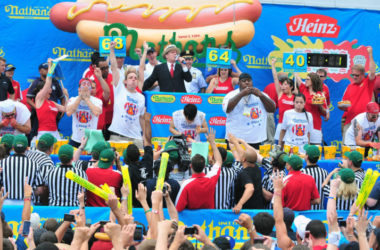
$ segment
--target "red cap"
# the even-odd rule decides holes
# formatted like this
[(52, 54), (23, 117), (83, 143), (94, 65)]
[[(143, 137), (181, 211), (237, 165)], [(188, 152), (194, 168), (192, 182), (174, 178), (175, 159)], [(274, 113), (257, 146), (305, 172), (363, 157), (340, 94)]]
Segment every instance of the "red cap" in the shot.
[(369, 102), (366, 107), (366, 112), (368, 113), (375, 114), (379, 113), (379, 105), (375, 102)]

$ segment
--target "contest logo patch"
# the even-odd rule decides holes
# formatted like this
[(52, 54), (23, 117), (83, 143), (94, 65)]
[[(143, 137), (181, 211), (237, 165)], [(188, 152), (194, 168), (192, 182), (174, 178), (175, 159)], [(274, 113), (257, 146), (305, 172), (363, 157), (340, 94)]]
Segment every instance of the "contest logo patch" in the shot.
[(159, 95), (153, 95), (151, 96), (151, 100), (156, 103), (172, 103), (176, 100), (175, 96), (171, 95), (161, 95), (157, 94)]
[(209, 97), (208, 98), (208, 103), (213, 104), (222, 104), (224, 99), (224, 96), (211, 96)]
[(127, 102), (126, 104), (125, 102), (124, 108), (127, 114), (132, 116), (137, 114), (137, 105), (132, 103)]
[(226, 124), (226, 117), (218, 116), (216, 117), (214, 117), (210, 118), (209, 123), (209, 125), (218, 126), (225, 126)]
[(152, 120), (152, 123), (155, 124), (170, 124), (172, 120), (172, 117), (168, 115), (155, 115)]
[(80, 111), (76, 113), (76, 116), (79, 122), (82, 123), (87, 123), (91, 121), (92, 120), (92, 116), (89, 112), (85, 111)]
[(201, 104), (202, 102), (202, 98), (200, 96), (194, 95), (185, 95), (181, 97), (180, 102), (183, 104)]
[(50, 6), (27, 6), (11, 5), (7, 5), (3, 7), (5, 11), (8, 14), (8, 18), (13, 19), (30, 19), (45, 20), (49, 20), (49, 19), (51, 8)]
[(252, 108), (250, 112), (250, 118), (253, 119), (258, 119), (260, 117), (261, 113), (262, 113), (260, 109), (256, 108)]
[(337, 38), (339, 34), (340, 28), (337, 24), (337, 19), (328, 16), (316, 14), (304, 14), (290, 17), (290, 22), (286, 24), (287, 29), (288, 31), (288, 35), (293, 36), (303, 36), (318, 37), (322, 37)]
[(305, 134), (306, 126), (301, 124), (297, 124), (293, 126), (292, 129), (293, 134), (295, 134), (297, 136), (304, 136)]

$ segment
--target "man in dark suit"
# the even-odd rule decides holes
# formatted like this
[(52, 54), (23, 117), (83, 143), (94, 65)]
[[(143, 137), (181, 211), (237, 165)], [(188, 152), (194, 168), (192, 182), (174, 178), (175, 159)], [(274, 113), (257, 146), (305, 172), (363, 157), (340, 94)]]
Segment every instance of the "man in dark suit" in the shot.
[[(161, 92), (186, 92), (184, 81), (192, 82), (192, 77), (190, 72), (188, 66), (177, 63), (176, 64), (177, 56), (180, 52), (178, 48), (172, 44), (166, 47), (163, 53), (163, 57), (167, 60), (167, 63), (163, 63), (155, 66), (153, 71), (150, 77), (144, 81), (143, 91), (150, 89), (157, 80), (159, 85)], [(181, 62), (185, 61), (183, 57), (179, 57), (177, 61)]]

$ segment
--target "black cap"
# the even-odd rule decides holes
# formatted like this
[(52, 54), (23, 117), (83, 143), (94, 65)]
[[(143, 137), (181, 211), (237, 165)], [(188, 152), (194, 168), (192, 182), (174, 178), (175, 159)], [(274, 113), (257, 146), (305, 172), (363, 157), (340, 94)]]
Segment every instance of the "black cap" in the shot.
[(12, 64), (6, 64), (5, 72), (6, 71), (11, 71), (16, 69), (16, 67)]
[(156, 52), (155, 48), (154, 47), (150, 47), (147, 51), (147, 54)]
[(239, 80), (240, 81), (244, 79), (247, 79), (252, 80), (252, 78), (250, 74), (246, 73), (242, 73), (241, 75), (240, 73)]
[(182, 51), (180, 55), (182, 57), (193, 57), (194, 56), (194, 52), (191, 50), (184, 50), (186, 51)]
[(40, 64), (38, 68), (39, 70), (42, 69), (48, 69), (48, 63), (43, 63), (41, 64)]

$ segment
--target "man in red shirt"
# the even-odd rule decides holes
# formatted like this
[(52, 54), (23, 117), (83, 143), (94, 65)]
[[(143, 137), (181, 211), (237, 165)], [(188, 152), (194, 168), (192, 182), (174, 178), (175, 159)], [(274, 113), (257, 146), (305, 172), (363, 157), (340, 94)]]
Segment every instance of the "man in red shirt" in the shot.
[(187, 180), (182, 183), (180, 190), (177, 196), (176, 204), (176, 208), (178, 212), (180, 212), (187, 208), (188, 209), (215, 209), (215, 188), (219, 178), (221, 166), (223, 161), (220, 153), (216, 146), (215, 141), (215, 131), (211, 128), (207, 138), (212, 148), (212, 151), (214, 155), (215, 162), (212, 168), (207, 175), (203, 172), (205, 165), (205, 158), (198, 154), (194, 155), (191, 161), (192, 178)]
[(284, 179), (284, 187), (282, 191), (282, 201), (283, 207), (287, 207), (295, 211), (299, 211), (310, 210), (312, 205), (320, 203), (320, 198), (316, 184), (314, 179), (312, 176), (305, 174), (300, 171), (303, 165), (302, 160), (299, 156), (295, 155), (290, 156), (292, 157), (285, 156), (284, 160), (286, 163), (286, 168), (289, 173)]
[[(120, 172), (112, 169), (112, 165), (114, 160), (114, 153), (112, 149), (104, 149), (100, 154), (99, 161), (95, 164), (93, 168), (88, 168), (86, 171), (87, 176), (89, 181), (94, 184), (100, 187), (100, 185), (107, 183), (109, 187), (114, 187), (116, 196), (120, 197), (120, 189), (122, 185), (122, 176)], [(106, 207), (105, 200), (96, 195), (91, 192), (87, 192), (87, 206), (91, 206)]]
[(349, 101), (351, 105), (343, 104), (338, 104), (338, 108), (345, 111), (342, 118), (342, 130), (343, 142), (344, 140), (346, 131), (350, 125), (352, 119), (359, 114), (366, 111), (366, 106), (372, 99), (374, 95), (374, 88), (376, 76), (375, 74), (376, 70), (376, 65), (374, 61), (373, 56), (372, 47), (367, 47), (369, 58), (369, 73), (367, 77), (365, 74), (365, 70), (364, 66), (360, 65), (354, 65), (351, 69), (351, 76), (353, 79), (353, 81), (346, 89), (342, 99), (344, 101)]
[[(14, 94), (14, 100), (18, 101), (21, 100), (21, 92), (20, 83), (17, 81), (13, 79), (14, 73), (16, 68), (15, 66), (11, 64), (7, 64), (5, 70), (5, 75), (11, 80), (13, 88), (15, 93)], [(9, 99), (9, 95), (8, 93), (8, 97)]]

